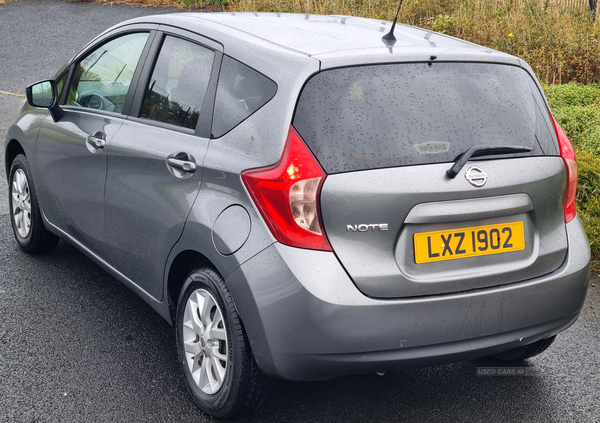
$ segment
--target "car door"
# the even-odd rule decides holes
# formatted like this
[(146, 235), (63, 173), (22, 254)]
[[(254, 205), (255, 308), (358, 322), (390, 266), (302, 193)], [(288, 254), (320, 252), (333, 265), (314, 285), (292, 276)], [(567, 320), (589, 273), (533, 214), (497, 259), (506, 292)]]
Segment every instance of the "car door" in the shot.
[(104, 194), (107, 166), (106, 147), (121, 127), (132, 96), (131, 89), (139, 75), (138, 65), (144, 53), (150, 46), (151, 30), (137, 26), (109, 34), (83, 52), (70, 67), (69, 77), (63, 97), (63, 115), (57, 123), (48, 114), (38, 136), (35, 158), (43, 176), (40, 180), (38, 190), (47, 220), (96, 255), (104, 256)]
[(132, 106), (131, 116), (127, 119), (108, 147), (108, 168), (105, 199), (106, 240), (110, 245), (109, 261), (117, 270), (156, 299), (161, 299), (164, 268), (169, 251), (180, 237), (188, 214), (197, 196), (202, 180), (202, 162), (208, 146), (217, 73), (221, 57), (221, 47), (216, 43), (185, 31), (171, 30), (159, 33), (144, 67)]

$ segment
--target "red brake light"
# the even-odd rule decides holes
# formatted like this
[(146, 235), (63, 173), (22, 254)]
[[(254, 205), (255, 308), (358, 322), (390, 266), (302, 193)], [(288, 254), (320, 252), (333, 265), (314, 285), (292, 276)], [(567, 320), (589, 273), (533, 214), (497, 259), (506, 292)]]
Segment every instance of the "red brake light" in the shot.
[(573, 220), (576, 216), (576, 209), (575, 200), (577, 185), (577, 178), (578, 174), (575, 151), (562, 128), (560, 126), (551, 113), (550, 115), (552, 120), (557, 134), (561, 156), (565, 163), (567, 171), (567, 179), (565, 201), (564, 210), (565, 222), (567, 223)]
[(326, 177), (326, 174), (294, 128), (291, 125), (282, 156), (276, 165), (265, 168), (247, 170), (242, 173), (242, 179), (269, 228), (277, 240), (285, 244), (295, 247), (331, 251), (331, 248), (321, 228), (319, 201), (321, 187)]

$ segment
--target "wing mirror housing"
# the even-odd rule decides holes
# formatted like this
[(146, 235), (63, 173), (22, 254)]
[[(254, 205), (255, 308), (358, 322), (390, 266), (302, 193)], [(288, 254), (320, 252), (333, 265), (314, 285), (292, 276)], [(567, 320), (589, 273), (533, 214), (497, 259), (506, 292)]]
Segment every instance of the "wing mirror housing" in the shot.
[(32, 106), (40, 108), (47, 108), (49, 111), (54, 121), (57, 122), (63, 116), (63, 111), (60, 107), (56, 81), (52, 80), (46, 80), (34, 83), (26, 88), (26, 94), (28, 103)]

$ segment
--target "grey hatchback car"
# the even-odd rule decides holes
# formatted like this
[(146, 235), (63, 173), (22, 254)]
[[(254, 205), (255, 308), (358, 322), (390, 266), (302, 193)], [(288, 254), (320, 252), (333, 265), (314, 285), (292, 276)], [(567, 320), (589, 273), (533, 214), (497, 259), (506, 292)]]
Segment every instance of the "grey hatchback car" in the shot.
[(263, 399), (267, 376), (292, 380), (316, 380), (489, 356), (504, 360), (522, 360), (544, 351), (578, 317), (586, 295), (590, 256), (588, 241), (575, 210), (577, 167), (573, 148), (553, 117), (532, 69), (519, 58), (419, 28), (397, 25), (393, 37), (382, 38), (392, 23), (354, 17), (273, 14), (187, 13), (140, 18), (122, 23), (99, 35), (50, 79), (27, 87), (28, 100), (6, 138), (5, 149), (11, 219), (16, 241), (25, 252), (49, 251), (61, 239), (73, 244), (147, 302), (174, 327), (184, 380), (195, 403), (210, 415), (226, 417), (252, 409)]

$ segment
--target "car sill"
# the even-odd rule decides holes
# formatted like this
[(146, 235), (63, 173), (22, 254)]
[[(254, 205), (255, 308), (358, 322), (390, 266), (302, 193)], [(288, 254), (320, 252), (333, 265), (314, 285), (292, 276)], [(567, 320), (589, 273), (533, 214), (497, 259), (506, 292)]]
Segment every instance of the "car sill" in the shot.
[(69, 242), (112, 276), (139, 296), (170, 324), (172, 324), (170, 315), (168, 309), (163, 307), (163, 302), (158, 300), (149, 294), (138, 285), (117, 270), (103, 259), (65, 232), (49, 221), (42, 210), (42, 215), (44, 223), (51, 232), (53, 232), (62, 239)]

